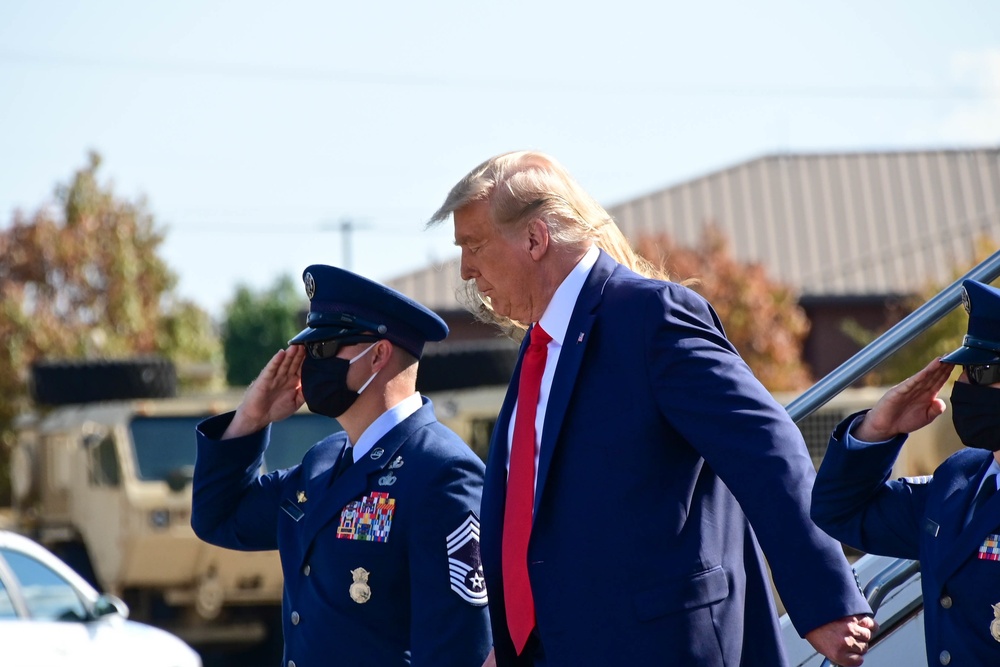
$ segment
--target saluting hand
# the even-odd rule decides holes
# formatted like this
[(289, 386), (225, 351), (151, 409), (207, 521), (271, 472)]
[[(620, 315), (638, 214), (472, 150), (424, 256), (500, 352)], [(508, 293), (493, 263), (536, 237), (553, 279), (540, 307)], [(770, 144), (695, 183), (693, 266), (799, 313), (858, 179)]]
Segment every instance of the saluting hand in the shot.
[(301, 345), (292, 345), (288, 349), (277, 352), (249, 387), (229, 426), (223, 434), (222, 439), (238, 437), (258, 431), (273, 422), (279, 421), (292, 415), (305, 403), (301, 390), (301, 368), (305, 355), (305, 348)]
[(865, 416), (862, 422), (855, 429), (852, 434), (855, 438), (867, 442), (881, 442), (892, 438), (900, 434), (913, 432), (929, 424), (946, 410), (942, 399), (938, 398), (938, 393), (947, 381), (955, 366), (934, 359), (930, 364), (916, 374), (889, 390)]

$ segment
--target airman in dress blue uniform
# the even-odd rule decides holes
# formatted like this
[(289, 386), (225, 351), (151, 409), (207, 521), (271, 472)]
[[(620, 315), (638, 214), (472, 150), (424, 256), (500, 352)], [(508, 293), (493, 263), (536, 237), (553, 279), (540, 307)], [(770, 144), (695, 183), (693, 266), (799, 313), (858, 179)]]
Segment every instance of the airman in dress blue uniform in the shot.
[[(813, 489), (812, 516), (818, 525), (840, 541), (870, 553), (920, 560), (928, 665), (1000, 665), (1000, 495), (995, 495), (1000, 467), (1000, 290), (974, 281), (963, 282), (963, 299), (969, 315), (968, 331), (962, 346), (887, 392), (870, 411), (853, 415), (836, 427)], [(946, 459), (931, 476), (889, 481), (891, 470), (907, 434), (930, 423), (945, 411), (945, 403), (937, 396), (957, 364), (963, 369), (951, 393), (952, 419), (965, 448)]]
[[(491, 646), (486, 590), (479, 553), (479, 517), (484, 465), (459, 437), (436, 420), (431, 402), (415, 391), (417, 367), (425, 342), (443, 340), (449, 329), (435, 313), (393, 290), (339, 268), (313, 264), (302, 274), (310, 304), (306, 328), (267, 364), (235, 412), (212, 417), (198, 425), (192, 524), (200, 539), (237, 550), (279, 550), (284, 575), (283, 618), (285, 667), (364, 665), (481, 666)], [(292, 415), (304, 402), (311, 411), (337, 419), (344, 429), (315, 444), (297, 467), (260, 474), (271, 423)]]

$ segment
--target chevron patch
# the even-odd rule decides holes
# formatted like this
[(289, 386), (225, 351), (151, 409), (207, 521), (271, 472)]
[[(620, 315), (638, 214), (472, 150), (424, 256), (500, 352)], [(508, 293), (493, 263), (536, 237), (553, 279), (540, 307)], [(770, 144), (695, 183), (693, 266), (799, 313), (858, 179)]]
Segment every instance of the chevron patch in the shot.
[(477, 517), (472, 513), (446, 538), (451, 589), (462, 599), (475, 606), (486, 606), (488, 599), (480, 553), (480, 525)]

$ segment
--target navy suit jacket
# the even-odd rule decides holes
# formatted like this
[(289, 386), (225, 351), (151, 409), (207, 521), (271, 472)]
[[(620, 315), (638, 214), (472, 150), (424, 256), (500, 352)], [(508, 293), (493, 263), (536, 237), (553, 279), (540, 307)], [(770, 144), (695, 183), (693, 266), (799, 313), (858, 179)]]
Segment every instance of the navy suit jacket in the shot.
[[(642, 278), (601, 253), (576, 303), (554, 375), (540, 446), (534, 516), (528, 559), (539, 636), (549, 667), (600, 665), (785, 665), (774, 605), (758, 538), (769, 558), (780, 594), (800, 634), (852, 613), (870, 613), (839, 544), (818, 530), (809, 518), (809, 494), (815, 471), (799, 430), (744, 363), (725, 336), (717, 315), (703, 298), (683, 286)], [(519, 362), (493, 434), (484, 489), (482, 542), (497, 660), (501, 667), (519, 664), (506, 626), (501, 569), (501, 540), (506, 487), (507, 433), (516, 397)]]
[(979, 510), (968, 526), (962, 525), (981, 482), (993, 459), (991, 451), (964, 449), (946, 459), (929, 478), (889, 480), (894, 462), (906, 439), (904, 435), (884, 443), (865, 443), (860, 447), (848, 447), (844, 434), (859, 412), (843, 421), (835, 430), (816, 481), (813, 496), (813, 516), (819, 526), (844, 543), (874, 554), (920, 560), (924, 607), (925, 638), (929, 664), (941, 665), (941, 653), (947, 651), (954, 665), (1000, 665), (1000, 639), (995, 639), (991, 631), (1000, 632), (1000, 559), (1000, 515), (1000, 493)]
[[(387, 433), (370, 452), (333, 481), (332, 472), (346, 449), (346, 433), (337, 433), (311, 447), (300, 466), (259, 475), (270, 428), (241, 438), (219, 441), (233, 413), (210, 418), (197, 427), (198, 449), (194, 480), (192, 526), (204, 541), (234, 550), (279, 550), (284, 577), (283, 614), (285, 658), (300, 667), (315, 665), (406, 665), (480, 667), (491, 647), (486, 593), (479, 562), (477, 509), (481, 500), (483, 464), (460, 438), (436, 420), (430, 402), (425, 399), (423, 407)], [(351, 595), (355, 583), (366, 585), (371, 598), (361, 603)], [(371, 539), (357, 539), (368, 515)], [(368, 573), (363, 583), (352, 573), (361, 568)]]

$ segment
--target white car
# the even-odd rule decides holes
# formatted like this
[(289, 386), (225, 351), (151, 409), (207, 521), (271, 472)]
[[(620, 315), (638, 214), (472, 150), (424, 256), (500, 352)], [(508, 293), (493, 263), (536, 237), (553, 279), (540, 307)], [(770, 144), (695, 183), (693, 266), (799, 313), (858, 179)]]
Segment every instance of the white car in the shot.
[(135, 667), (201, 667), (202, 662), (198, 654), (180, 639), (164, 631), (145, 624), (127, 620), (128, 610), (124, 602), (113, 596), (100, 594), (71, 568), (38, 543), (16, 533), (0, 530), (0, 664), (45, 667)]

